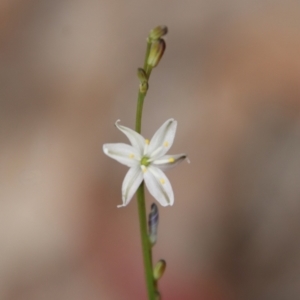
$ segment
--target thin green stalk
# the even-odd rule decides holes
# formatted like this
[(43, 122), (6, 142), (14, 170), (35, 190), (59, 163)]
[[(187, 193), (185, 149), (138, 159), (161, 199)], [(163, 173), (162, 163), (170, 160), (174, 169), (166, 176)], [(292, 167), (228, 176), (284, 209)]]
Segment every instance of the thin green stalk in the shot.
[[(152, 248), (149, 239), (148, 235), (147, 220), (147, 216), (145, 203), (144, 182), (142, 182), (137, 191), (138, 213), (139, 214), (140, 230), (142, 244), (142, 248), (144, 264), (146, 281), (147, 286), (148, 298), (150, 300), (155, 300), (155, 282), (153, 277), (152, 254)], [(139, 91), (137, 104), (136, 119), (136, 123), (135, 130), (139, 133), (141, 133), (142, 112), (144, 100), (147, 92), (141, 93), (143, 92)], [(147, 42), (147, 46), (144, 64), (144, 69), (147, 75), (148, 79), (151, 71), (147, 71), (147, 62), (151, 46), (151, 43), (148, 38)]]
[(137, 191), (138, 211), (139, 213), (140, 229), (142, 244), (143, 255), (146, 280), (148, 295), (148, 300), (155, 300), (155, 284), (153, 276), (152, 257), (152, 252), (150, 242), (148, 237), (147, 224), (147, 219), (145, 203), (144, 188), (144, 183), (142, 183)]
[[(147, 92), (143, 93), (140, 91), (139, 90), (137, 103), (136, 118), (136, 124), (135, 128), (136, 132), (141, 133), (141, 127), (142, 113), (144, 100), (146, 96)], [(151, 42), (148, 38), (147, 41), (147, 45), (145, 58), (143, 67), (146, 73), (148, 80), (149, 78), (151, 73), (151, 69), (147, 70), (148, 66), (147, 62), (151, 47)]]
[(142, 114), (144, 99), (146, 95), (146, 93), (143, 93), (139, 92), (138, 97), (137, 107), (136, 114), (136, 123), (135, 128), (136, 132), (141, 133), (141, 126)]

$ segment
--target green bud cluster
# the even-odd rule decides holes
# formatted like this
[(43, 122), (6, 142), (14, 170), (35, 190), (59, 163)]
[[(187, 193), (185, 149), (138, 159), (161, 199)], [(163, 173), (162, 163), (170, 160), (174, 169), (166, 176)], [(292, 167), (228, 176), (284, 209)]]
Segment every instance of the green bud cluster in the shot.
[(147, 39), (148, 47), (146, 58), (145, 57), (144, 69), (139, 68), (137, 74), (140, 82), (139, 89), (140, 93), (145, 95), (147, 93), (149, 86), (148, 80), (150, 75), (153, 68), (157, 66), (161, 59), (164, 53), (166, 47), (166, 43), (162, 37), (167, 34), (168, 30), (167, 26), (158, 26), (151, 30)]
[(162, 37), (168, 33), (168, 28), (165, 26), (158, 26), (153, 29), (150, 31), (147, 41), (148, 39), (148, 44), (150, 44), (150, 50), (147, 62), (147, 72), (149, 69), (151, 73), (152, 68), (156, 67), (160, 61), (164, 53), (166, 47), (166, 43)]

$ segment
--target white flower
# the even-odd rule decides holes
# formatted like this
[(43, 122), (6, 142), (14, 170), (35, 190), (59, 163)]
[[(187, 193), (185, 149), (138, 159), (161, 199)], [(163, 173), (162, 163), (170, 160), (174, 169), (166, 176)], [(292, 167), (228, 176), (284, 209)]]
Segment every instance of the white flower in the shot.
[(124, 126), (119, 125), (119, 119), (115, 124), (117, 128), (125, 134), (130, 141), (131, 145), (120, 143), (103, 145), (103, 150), (105, 154), (130, 168), (123, 181), (122, 188), (122, 198), (123, 204), (117, 207), (127, 206), (131, 199), (143, 180), (144, 180), (147, 187), (151, 195), (163, 206), (173, 205), (174, 201), (174, 196), (171, 184), (166, 176), (162, 171), (171, 168), (186, 158), (186, 154), (169, 155), (165, 155), (172, 145), (176, 132), (177, 122), (173, 119), (169, 119), (158, 129), (150, 141), (141, 136), (140, 134), (133, 130)]

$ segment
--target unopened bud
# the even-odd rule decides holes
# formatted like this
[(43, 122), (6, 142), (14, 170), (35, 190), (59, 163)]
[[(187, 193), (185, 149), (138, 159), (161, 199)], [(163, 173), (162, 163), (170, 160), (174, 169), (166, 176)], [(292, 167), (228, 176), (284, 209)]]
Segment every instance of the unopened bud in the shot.
[(159, 292), (157, 291), (155, 291), (155, 300), (161, 300), (161, 297)]
[(156, 27), (150, 31), (149, 36), (150, 40), (155, 40), (160, 39), (160, 38), (168, 33), (168, 28), (165, 26), (158, 26)]
[(141, 68), (138, 68), (138, 70), (137, 74), (139, 79), (141, 83), (147, 81), (148, 81), (148, 80), (145, 70)]
[(141, 93), (146, 93), (148, 89), (148, 80), (145, 70), (141, 68), (138, 68), (138, 72), (137, 73), (140, 83), (139, 89)]
[(156, 281), (160, 279), (163, 275), (166, 268), (166, 264), (165, 260), (159, 260), (155, 266), (153, 272), (153, 276)]
[(152, 246), (155, 245), (155, 244), (157, 240), (157, 232), (159, 220), (159, 214), (157, 205), (154, 202), (151, 206), (151, 210), (149, 216), (148, 222), (149, 234), (149, 239)]
[(150, 51), (149, 56), (147, 62), (148, 65), (152, 67), (152, 68), (157, 66), (161, 58), (162, 57), (166, 47), (165, 41), (163, 39), (159, 39), (152, 42)]
[(145, 82), (141, 82), (139, 86), (139, 91), (142, 93), (146, 93), (147, 91), (149, 86), (147, 81), (143, 81)]

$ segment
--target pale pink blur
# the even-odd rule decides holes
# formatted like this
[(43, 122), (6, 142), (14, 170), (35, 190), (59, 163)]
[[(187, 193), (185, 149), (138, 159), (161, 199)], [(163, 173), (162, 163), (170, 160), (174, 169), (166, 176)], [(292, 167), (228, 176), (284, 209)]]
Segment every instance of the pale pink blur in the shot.
[[(276, 300), (300, 298), (300, 241), (298, 234), (300, 227), (300, 17), (300, 6), (291, 1), (196, 1), (80, 0), (42, 1), (1, 0), (0, 5), (0, 196), (0, 299), (7, 300), (100, 300), (139, 300), (146, 299), (137, 210), (135, 199), (125, 208), (116, 209), (121, 202), (121, 184), (127, 168), (104, 156), (101, 145), (110, 142), (126, 142), (126, 138), (115, 128), (114, 123), (119, 118), (124, 126), (134, 127), (138, 82), (135, 71), (143, 64), (147, 33), (156, 25), (167, 25), (169, 29), (166, 52), (159, 65), (152, 73), (149, 92), (144, 107), (142, 134), (149, 138), (163, 122), (171, 117), (178, 121), (177, 137), (170, 153), (188, 152), (191, 164), (184, 163), (168, 173), (174, 189), (176, 203), (170, 208), (160, 208), (159, 240), (154, 249), (154, 261), (163, 258), (168, 262), (166, 272), (159, 285), (163, 300)], [(154, 201), (147, 192), (147, 208)]]

